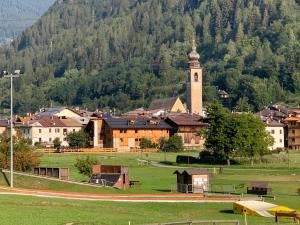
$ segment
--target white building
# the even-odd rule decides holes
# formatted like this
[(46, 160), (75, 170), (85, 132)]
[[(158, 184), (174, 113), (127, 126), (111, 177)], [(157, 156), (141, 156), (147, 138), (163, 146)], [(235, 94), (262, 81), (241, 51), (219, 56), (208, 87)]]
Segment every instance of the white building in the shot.
[(270, 150), (281, 149), (282, 149), (285, 147), (284, 144), (284, 124), (278, 122), (274, 120), (270, 121), (267, 121), (266, 124), (266, 129), (274, 139), (274, 143), (273, 146), (270, 147)]
[(71, 119), (64, 119), (51, 116), (53, 117), (42, 117), (25, 122), (20, 123), (16, 123), (15, 128), (19, 130), (22, 135), (26, 138), (32, 140), (32, 146), (39, 142), (47, 147), (53, 146), (53, 140), (58, 137), (62, 146), (68, 146), (68, 143), (66, 139), (67, 134), (71, 132), (76, 132), (82, 130), (82, 124), (75, 120)]

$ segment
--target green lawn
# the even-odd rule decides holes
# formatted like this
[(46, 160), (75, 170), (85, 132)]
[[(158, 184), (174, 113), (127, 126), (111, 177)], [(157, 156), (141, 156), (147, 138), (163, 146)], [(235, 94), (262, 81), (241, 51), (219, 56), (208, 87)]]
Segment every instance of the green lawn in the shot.
[[(72, 222), (76, 224), (128, 224), (128, 220), (133, 224), (175, 221), (210, 219), (238, 219), (243, 222), (243, 216), (227, 212), (232, 209), (232, 203), (196, 203), (192, 204), (174, 203), (120, 203), (94, 202), (74, 200), (65, 200), (41, 198), (8, 196), (0, 196), (0, 215), (5, 224), (64, 224)], [(176, 182), (176, 177), (173, 173), (175, 168), (154, 167), (150, 165), (140, 167), (137, 162), (137, 158), (159, 161), (167, 161), (175, 165), (176, 153), (149, 153), (141, 155), (137, 153), (130, 154), (92, 154), (103, 164), (123, 165), (129, 167), (130, 180), (141, 180), (141, 186), (132, 188), (124, 191), (114, 189), (89, 187), (61, 183), (56, 181), (46, 181), (42, 179), (15, 176), (15, 187), (35, 188), (81, 192), (100, 193), (164, 193), (175, 190)], [(300, 198), (296, 194), (296, 189), (300, 187), (300, 154), (290, 154), (292, 161), (290, 166), (275, 163), (268, 166), (259, 164), (253, 166), (247, 165), (235, 165), (230, 167), (224, 166), (224, 172), (213, 176), (211, 182), (213, 189), (217, 190), (225, 184), (236, 184), (238, 193), (244, 192), (248, 182), (259, 180), (265, 180), (270, 182), (270, 186), (276, 196), (276, 200), (269, 199), (266, 201), (300, 210)], [(41, 166), (66, 167), (70, 168), (70, 178), (79, 181), (87, 180), (87, 178), (79, 174), (74, 166), (77, 157), (85, 157), (86, 154), (77, 155), (67, 154), (43, 154), (41, 160)], [(248, 223), (253, 225), (274, 224), (274, 219), (249, 216)], [(214, 166), (218, 172), (218, 165), (184, 165), (187, 166), (209, 168), (212, 173)], [(292, 220), (283, 220), (283, 224), (292, 224)], [(6, 184), (2, 175), (0, 179), (1, 186)], [(187, 152), (185, 154), (197, 156), (196, 152)], [(243, 188), (242, 184), (246, 184)]]
[[(98, 224), (105, 225), (126, 225), (130, 221), (132, 225), (149, 223), (182, 221), (195, 220), (218, 219), (234, 219), (243, 222), (243, 216), (231, 213), (232, 207), (232, 203), (188, 203), (184, 204), (180, 203), (124, 203), (96, 202), (69, 200), (65, 200), (41, 198), (6, 196), (0, 196), (0, 210), (1, 224), (10, 225), (41, 225), (57, 225), (70, 223), (86, 225), (94, 225)], [(258, 225), (269, 224), (274, 224), (274, 218), (268, 218), (248, 216), (248, 224)], [(288, 220), (283, 220), (283, 224), (293, 224)]]

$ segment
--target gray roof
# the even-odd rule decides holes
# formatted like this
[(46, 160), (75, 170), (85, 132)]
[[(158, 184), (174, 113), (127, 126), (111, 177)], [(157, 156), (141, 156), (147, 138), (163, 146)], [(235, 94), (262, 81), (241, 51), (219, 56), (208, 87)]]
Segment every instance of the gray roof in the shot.
[(173, 128), (164, 121), (165, 120), (157, 119), (143, 119), (139, 118), (137, 119), (117, 118), (108, 118), (103, 120), (108, 124), (108, 126), (114, 129), (170, 129)]
[(62, 111), (64, 109), (62, 108), (50, 108), (48, 109), (44, 112), (40, 113), (41, 116), (53, 116), (58, 113)]
[(171, 97), (173, 98), (157, 99), (153, 100), (150, 105), (148, 109), (149, 110), (167, 110), (167, 111), (171, 110), (171, 109), (175, 103), (178, 97)]
[(176, 174), (181, 174), (185, 173), (189, 175), (196, 175), (209, 174), (209, 171), (208, 170), (198, 169), (181, 169), (177, 170), (173, 173)]

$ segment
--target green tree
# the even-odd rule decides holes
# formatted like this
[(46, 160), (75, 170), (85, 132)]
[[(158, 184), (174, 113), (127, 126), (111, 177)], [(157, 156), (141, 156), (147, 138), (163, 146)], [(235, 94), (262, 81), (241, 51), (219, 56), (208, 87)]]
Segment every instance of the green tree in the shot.
[(81, 131), (68, 133), (67, 138), (68, 143), (71, 148), (83, 148), (87, 146), (87, 142), (88, 140), (87, 135), (84, 131), (80, 130)]
[(218, 104), (214, 103), (209, 107), (208, 114), (210, 125), (205, 134), (206, 137), (205, 146), (208, 150), (212, 152), (214, 156), (220, 159), (220, 161), (226, 160), (228, 165), (230, 165), (230, 160), (237, 156), (245, 156), (252, 159), (256, 156), (261, 156), (268, 152), (268, 147), (273, 144), (272, 138), (268, 132), (266, 131), (264, 123), (258, 118), (253, 115), (248, 113), (239, 115), (240, 114), (233, 114)]
[(160, 142), (161, 150), (165, 152), (179, 152), (184, 150), (183, 142), (181, 137), (177, 135), (173, 135), (167, 140), (163, 139), (162, 138)]
[(158, 145), (154, 143), (150, 140), (146, 138), (141, 138), (140, 145), (141, 149), (150, 148), (157, 148)]
[(59, 138), (57, 136), (53, 141), (54, 148), (59, 148), (61, 146), (61, 142)]
[(215, 157), (221, 161), (226, 160), (228, 165), (230, 165), (230, 160), (233, 156), (234, 148), (232, 140), (233, 130), (229, 128), (231, 128), (231, 116), (229, 111), (224, 108), (218, 103), (213, 103), (208, 109), (209, 126), (205, 134), (206, 139), (205, 144), (206, 149), (212, 151)]
[[(40, 161), (39, 155), (33, 151), (33, 149), (29, 140), (24, 138), (18, 132), (17, 135), (13, 137), (14, 157), (13, 155), (14, 165), (14, 170), (20, 171), (24, 171), (23, 172), (32, 170), (32, 168), (36, 167), (39, 165)], [(5, 133), (0, 136), (0, 167), (6, 169), (10, 168), (9, 167), (10, 155), (10, 138), (7, 133)]]
[(85, 158), (78, 158), (76, 159), (76, 163), (73, 165), (78, 169), (79, 173), (80, 173), (86, 176), (91, 177), (92, 173), (92, 169), (93, 165), (98, 165), (99, 163), (99, 161), (97, 159), (90, 156), (86, 156)]

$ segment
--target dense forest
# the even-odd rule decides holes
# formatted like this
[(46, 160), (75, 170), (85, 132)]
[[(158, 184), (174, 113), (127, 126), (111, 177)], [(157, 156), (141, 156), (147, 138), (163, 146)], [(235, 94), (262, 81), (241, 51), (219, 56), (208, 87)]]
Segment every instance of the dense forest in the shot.
[(1, 0), (0, 3), (0, 44), (7, 40), (17, 36), (27, 27), (31, 25), (41, 17), (41, 16), (54, 2), (54, 0)]
[[(294, 0), (100, 0), (59, 0), (31, 27), (27, 29), (9, 45), (0, 48), (0, 68), (7, 68), (11, 70), (18, 68), (24, 69), (26, 75), (15, 80), (16, 101), (15, 108), (19, 113), (35, 110), (42, 106), (57, 105), (79, 105), (92, 109), (108, 107), (123, 111), (147, 105), (151, 99), (180, 95), (184, 101), (187, 64), (187, 54), (191, 49), (191, 40), (195, 38), (204, 70), (204, 102), (208, 103), (216, 99), (231, 109), (242, 110), (257, 110), (269, 104), (282, 102), (297, 106), (300, 102), (300, 48), (299, 44), (300, 30), (300, 0)], [(9, 108), (9, 82), (3, 77), (0, 81), (0, 108)], [(227, 90), (231, 98), (223, 100), (218, 98), (217, 89)]]

